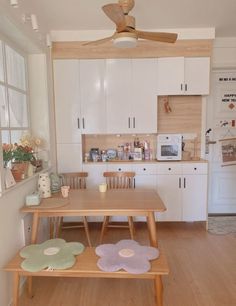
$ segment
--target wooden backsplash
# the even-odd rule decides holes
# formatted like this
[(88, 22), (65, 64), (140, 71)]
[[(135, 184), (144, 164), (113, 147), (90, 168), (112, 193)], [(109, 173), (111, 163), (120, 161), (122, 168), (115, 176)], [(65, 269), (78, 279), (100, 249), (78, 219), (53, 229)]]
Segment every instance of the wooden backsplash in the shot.
[[(197, 138), (197, 149), (196, 156), (199, 157), (200, 155), (200, 149), (201, 145), (200, 141), (201, 137), (202, 111), (202, 96), (158, 96), (158, 125), (157, 129), (158, 133), (172, 133), (191, 134), (195, 134)], [(192, 158), (194, 154), (194, 144), (192, 140), (185, 140), (185, 150), (191, 152)], [(167, 101), (171, 110), (170, 112), (166, 112), (165, 104)]]
[[(195, 133), (200, 134), (201, 130), (202, 105), (202, 96), (159, 96), (158, 101), (158, 133)], [(165, 109), (164, 104), (167, 99), (172, 112), (165, 113)]]

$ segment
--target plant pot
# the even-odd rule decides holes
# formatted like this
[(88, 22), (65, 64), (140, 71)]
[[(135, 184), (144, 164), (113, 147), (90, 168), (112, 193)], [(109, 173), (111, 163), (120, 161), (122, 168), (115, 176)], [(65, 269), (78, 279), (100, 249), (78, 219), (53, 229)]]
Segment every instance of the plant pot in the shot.
[(11, 170), (14, 178), (16, 182), (21, 181), (21, 180), (26, 178), (27, 176), (28, 171), (29, 163), (28, 161), (24, 162), (12, 162), (12, 168)]

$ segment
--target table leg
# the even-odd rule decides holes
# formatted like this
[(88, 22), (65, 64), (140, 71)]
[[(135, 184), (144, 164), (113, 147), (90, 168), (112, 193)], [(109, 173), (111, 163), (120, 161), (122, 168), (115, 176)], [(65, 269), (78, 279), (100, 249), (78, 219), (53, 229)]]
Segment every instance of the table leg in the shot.
[(20, 277), (18, 272), (15, 272), (13, 278), (14, 278), (13, 281), (13, 306), (18, 306), (19, 294), (19, 283)]
[(155, 278), (155, 288), (156, 296), (157, 306), (163, 306), (163, 287), (161, 275), (157, 275)]
[(147, 218), (148, 230), (149, 232), (150, 244), (155, 247), (158, 247), (157, 234), (156, 230), (156, 226), (154, 212), (149, 212)]
[(27, 279), (27, 290), (28, 296), (29, 298), (33, 298), (33, 294), (32, 287), (33, 286), (32, 281), (33, 281), (32, 276), (28, 276)]
[(39, 223), (39, 213), (35, 212), (33, 215), (33, 222), (32, 227), (31, 242), (33, 244), (35, 244), (37, 239), (37, 235)]

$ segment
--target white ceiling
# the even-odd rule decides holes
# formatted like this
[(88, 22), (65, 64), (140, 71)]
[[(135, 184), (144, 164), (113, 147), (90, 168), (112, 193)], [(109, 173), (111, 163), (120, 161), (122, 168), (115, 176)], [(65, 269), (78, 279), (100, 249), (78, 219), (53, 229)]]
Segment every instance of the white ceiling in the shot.
[[(189, 28), (214, 27), (216, 30), (216, 37), (236, 37), (236, 0), (156, 0), (136, 0), (134, 9), (129, 13), (136, 17), (136, 28), (140, 30), (178, 28)], [(115, 26), (102, 11), (101, 7), (105, 4), (118, 1), (100, 0), (18, 0), (19, 6), (17, 9), (9, 8), (14, 11), (15, 16), (20, 16), (24, 13), (28, 14), (32, 13), (36, 14), (41, 32), (46, 33), (52, 31), (60, 31), (71, 30), (75, 31), (88, 30), (114, 30)], [(10, 6), (10, 0), (0, 0), (5, 5)]]

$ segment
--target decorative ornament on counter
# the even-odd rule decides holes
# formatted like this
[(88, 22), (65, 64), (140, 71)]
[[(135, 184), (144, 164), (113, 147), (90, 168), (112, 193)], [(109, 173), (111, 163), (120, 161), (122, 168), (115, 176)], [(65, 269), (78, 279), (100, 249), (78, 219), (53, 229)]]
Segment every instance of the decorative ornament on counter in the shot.
[(50, 175), (51, 187), (51, 192), (54, 193), (60, 192), (61, 186), (61, 179), (59, 175), (55, 173), (51, 173)]

